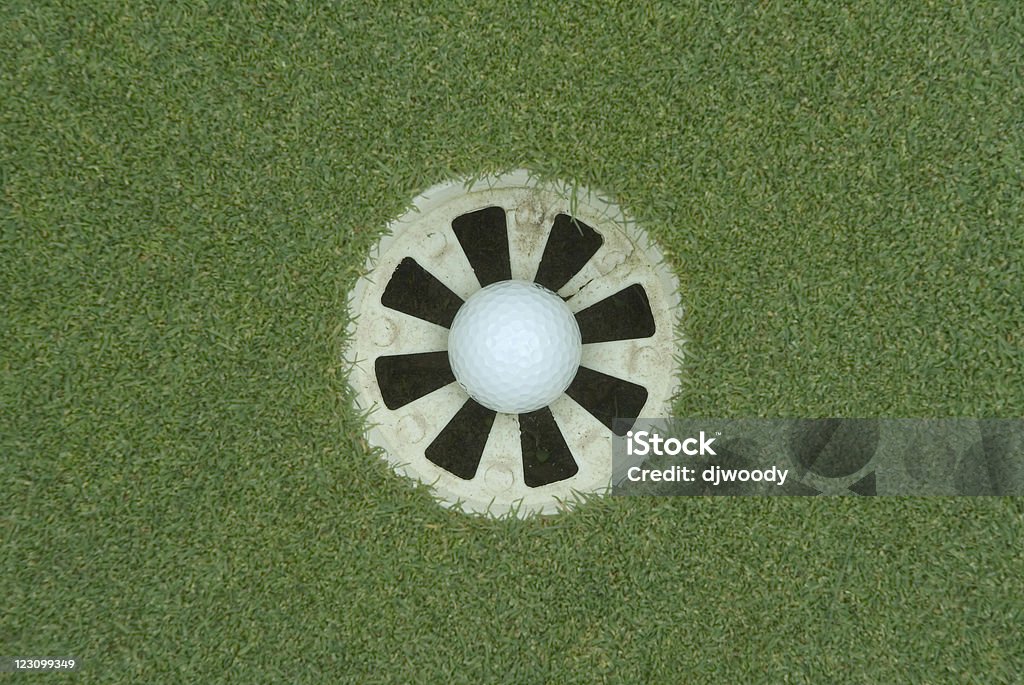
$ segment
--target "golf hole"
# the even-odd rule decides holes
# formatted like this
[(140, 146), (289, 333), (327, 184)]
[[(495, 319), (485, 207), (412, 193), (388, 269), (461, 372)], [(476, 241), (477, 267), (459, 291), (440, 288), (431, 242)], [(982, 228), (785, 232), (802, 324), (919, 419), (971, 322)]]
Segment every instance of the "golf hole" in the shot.
[[(414, 200), (414, 208), (390, 225), (390, 233), (375, 247), (348, 301), (352, 319), (346, 356), (358, 404), (370, 413), (369, 442), (380, 447), (396, 471), (430, 486), (441, 505), (492, 516), (546, 514), (568, 510), (585, 494), (604, 493), (610, 487), (612, 430), (623, 434), (638, 416), (666, 416), (678, 383), (676, 357), (679, 305), (677, 284), (653, 242), (609, 200), (559, 183), (540, 184), (521, 171), (468, 183), (452, 182), (432, 188)], [(529, 281), (554, 293), (567, 305), (578, 327), (583, 351), (569, 386), (546, 406), (516, 414), (493, 410), (474, 400), (456, 380), (448, 355), (448, 334), (463, 304), (482, 288), (507, 281)]]

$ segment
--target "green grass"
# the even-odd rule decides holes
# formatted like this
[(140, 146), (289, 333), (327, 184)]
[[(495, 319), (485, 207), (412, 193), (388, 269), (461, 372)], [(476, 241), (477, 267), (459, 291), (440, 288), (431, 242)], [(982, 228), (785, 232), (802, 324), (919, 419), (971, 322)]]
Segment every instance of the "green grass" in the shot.
[(382, 228), (423, 188), (450, 177), (520, 167), (609, 191), (657, 237), (680, 278), (689, 341), (677, 414), (711, 416), (1024, 416), (1024, 11), (1019, 3), (725, 3), (684, 8), (599, 2), (578, 6), (452, 2), (434, 17), (414, 3), (134, 3), (13, 1), (0, 7), (0, 655), (75, 655), (85, 663), (75, 682), (516, 683), (639, 682), (1013, 683), (1024, 673), (1022, 504), (1012, 499), (760, 500), (604, 499), (561, 518), (527, 522), (473, 520), (445, 511), (395, 477), (363, 442), (341, 367), (346, 295)]

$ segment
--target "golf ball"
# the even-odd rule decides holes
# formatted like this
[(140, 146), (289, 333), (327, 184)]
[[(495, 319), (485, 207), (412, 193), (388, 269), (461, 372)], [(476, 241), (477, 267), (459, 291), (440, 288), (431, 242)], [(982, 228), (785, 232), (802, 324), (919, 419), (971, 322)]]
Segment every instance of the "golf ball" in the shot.
[(483, 406), (504, 413), (528, 413), (547, 406), (566, 390), (577, 373), (582, 351), (580, 330), (571, 310), (557, 294), (535, 283), (521, 280), (508, 280), (491, 284), (470, 296), (456, 314), (449, 333), (449, 360), (456, 380), (471, 397)]

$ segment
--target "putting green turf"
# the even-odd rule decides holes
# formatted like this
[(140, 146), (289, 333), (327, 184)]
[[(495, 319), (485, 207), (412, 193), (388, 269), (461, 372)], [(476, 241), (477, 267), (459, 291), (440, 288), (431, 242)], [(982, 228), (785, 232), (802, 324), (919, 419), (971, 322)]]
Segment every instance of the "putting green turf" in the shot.
[(742, 3), (680, 8), (607, 2), (575, 7), (466, 1), (429, 16), (417, 3), (135, 3), (14, 1), (0, 11), (0, 655), (77, 655), (80, 683), (802, 682), (857, 683), (1018, 682), (1024, 666), (1021, 636), (1024, 504), (1012, 499), (603, 499), (561, 518), (523, 522), (476, 520), (446, 511), (394, 476), (360, 438), (364, 420), (352, 410), (340, 358), (347, 320), (343, 301), (375, 239), (417, 192), (446, 178), (519, 167), (607, 190), (656, 236), (681, 279), (687, 338), (678, 414), (713, 416), (1024, 416), (1024, 52), (1024, 11), (1019, 3)]

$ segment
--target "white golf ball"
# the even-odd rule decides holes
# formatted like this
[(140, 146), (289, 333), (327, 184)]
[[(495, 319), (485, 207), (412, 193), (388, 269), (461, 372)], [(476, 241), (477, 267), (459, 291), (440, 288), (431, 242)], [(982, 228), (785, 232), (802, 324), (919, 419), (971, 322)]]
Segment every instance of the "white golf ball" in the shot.
[(470, 396), (483, 406), (504, 413), (527, 413), (547, 406), (566, 390), (577, 373), (582, 353), (581, 334), (573, 313), (558, 295), (535, 283), (518, 280), (508, 280), (492, 284), (471, 295), (457, 313), (450, 329), (448, 356), (455, 378)]

